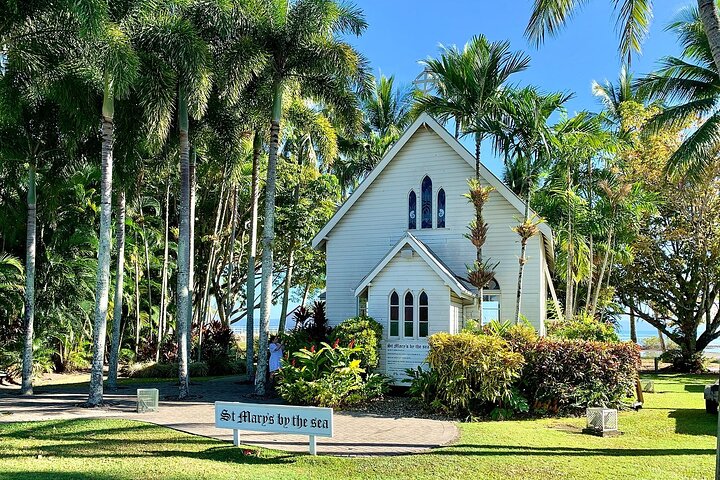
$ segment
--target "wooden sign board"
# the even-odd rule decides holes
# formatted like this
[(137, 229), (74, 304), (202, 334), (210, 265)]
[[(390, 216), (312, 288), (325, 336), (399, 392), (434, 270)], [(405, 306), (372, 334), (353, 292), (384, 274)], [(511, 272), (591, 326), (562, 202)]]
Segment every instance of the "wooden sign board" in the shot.
[(215, 402), (215, 424), (217, 428), (233, 429), (234, 445), (239, 445), (239, 430), (290, 434), (309, 435), (309, 450), (311, 454), (316, 455), (316, 436), (333, 437), (333, 409), (329, 408), (293, 406), (265, 404), (255, 404), (239, 402)]

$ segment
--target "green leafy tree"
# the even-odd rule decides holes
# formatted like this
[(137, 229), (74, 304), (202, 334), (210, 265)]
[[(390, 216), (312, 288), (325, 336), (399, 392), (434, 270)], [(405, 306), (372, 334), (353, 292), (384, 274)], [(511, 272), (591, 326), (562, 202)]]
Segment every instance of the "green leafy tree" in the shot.
[(273, 250), (275, 239), (274, 217), (279, 139), (284, 96), (286, 89), (296, 84), (303, 96), (316, 99), (330, 105), (338, 116), (347, 118), (349, 124), (357, 122), (357, 100), (352, 90), (353, 86), (366, 83), (365, 62), (359, 53), (338, 37), (344, 33), (359, 35), (367, 26), (361, 12), (354, 5), (337, 3), (333, 1), (299, 0), (290, 4), (283, 0), (263, 0), (258, 3), (256, 10), (258, 17), (251, 34), (269, 59), (263, 75), (271, 79), (273, 104), (270, 126), (270, 135), (264, 210), (264, 228), (262, 238), (262, 268), (258, 365), (256, 388), (258, 394), (265, 394), (265, 378), (267, 370), (267, 341), (272, 292)]

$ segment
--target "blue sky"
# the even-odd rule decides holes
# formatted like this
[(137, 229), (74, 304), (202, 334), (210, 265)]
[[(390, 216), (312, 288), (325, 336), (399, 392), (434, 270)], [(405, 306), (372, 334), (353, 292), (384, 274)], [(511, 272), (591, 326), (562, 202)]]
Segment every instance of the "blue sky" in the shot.
[[(347, 39), (366, 56), (375, 74), (395, 75), (397, 82), (409, 85), (422, 69), (418, 61), (438, 54), (440, 45), (464, 45), (473, 35), (484, 34), (492, 41), (509, 40), (513, 50), (524, 50), (531, 58), (530, 68), (514, 77), (513, 82), (522, 85), (534, 85), (546, 91), (575, 92), (575, 97), (567, 103), (568, 114), (583, 110), (600, 111), (600, 104), (591, 92), (591, 81), (616, 80), (621, 64), (617, 51), (618, 44), (613, 13), (610, 0), (593, 0), (578, 12), (566, 28), (555, 38), (547, 38), (545, 44), (536, 49), (522, 36), (530, 15), (532, 0), (357, 0), (356, 5), (363, 9), (369, 26), (362, 37)], [(654, 2), (654, 16), (649, 35), (643, 46), (643, 53), (633, 59), (633, 71), (638, 75), (650, 72), (662, 56), (679, 54), (679, 48), (673, 35), (664, 29), (683, 7), (696, 3), (689, 1), (662, 0)], [(501, 164), (493, 155), (489, 145), (483, 147), (483, 161), (497, 176), (502, 174)], [(270, 317), (277, 319), (280, 314), (280, 306), (275, 304)]]
[[(532, 8), (532, 0), (479, 1), (475, 0), (358, 0), (355, 4), (364, 10), (369, 25), (362, 37), (349, 39), (368, 59), (375, 74), (394, 75), (400, 83), (409, 84), (422, 69), (418, 61), (438, 54), (440, 45), (462, 45), (474, 35), (483, 34), (491, 40), (509, 40), (513, 50), (523, 50), (532, 57), (530, 68), (514, 77), (513, 83), (535, 85), (546, 91), (575, 92), (576, 96), (567, 105), (569, 114), (582, 110), (600, 110), (599, 104), (590, 91), (592, 81), (616, 80), (620, 67), (614, 18), (610, 0), (593, 0), (580, 10), (558, 37), (546, 39), (545, 44), (536, 50), (523, 36)], [(661, 56), (680, 53), (672, 33), (664, 31), (666, 26), (682, 8), (696, 2), (663, 0), (654, 2), (654, 16), (649, 36), (643, 47), (642, 55), (633, 59), (633, 70), (638, 74), (650, 72)], [(488, 145), (482, 150), (485, 163), (497, 174), (501, 174), (501, 165), (493, 157)]]

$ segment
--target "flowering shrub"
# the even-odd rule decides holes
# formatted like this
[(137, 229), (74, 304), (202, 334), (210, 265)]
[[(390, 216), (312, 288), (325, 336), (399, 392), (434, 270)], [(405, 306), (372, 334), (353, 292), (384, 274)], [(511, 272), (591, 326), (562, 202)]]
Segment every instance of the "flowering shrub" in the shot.
[(602, 342), (618, 342), (619, 338), (613, 325), (599, 320), (586, 314), (581, 313), (575, 316), (572, 320), (568, 320), (548, 322), (548, 334), (552, 337), (563, 339), (576, 340), (582, 340)]
[(352, 345), (345, 347), (339, 346), (339, 338), (333, 345), (323, 342), (320, 348), (303, 349), (294, 353), (290, 359), (285, 361), (279, 375), (279, 385), (278, 390), (281, 397), (289, 403), (303, 405), (313, 405), (338, 408), (362, 403), (382, 396), (387, 390), (387, 380), (382, 376), (375, 374), (369, 374), (362, 368), (359, 353), (363, 350)]
[(355, 346), (358, 350), (358, 354), (363, 368), (371, 370), (377, 367), (379, 362), (378, 353), (382, 336), (383, 327), (371, 317), (363, 316), (358, 316), (344, 321), (334, 328), (330, 336), (331, 340), (339, 340), (341, 344), (348, 344), (353, 341)]

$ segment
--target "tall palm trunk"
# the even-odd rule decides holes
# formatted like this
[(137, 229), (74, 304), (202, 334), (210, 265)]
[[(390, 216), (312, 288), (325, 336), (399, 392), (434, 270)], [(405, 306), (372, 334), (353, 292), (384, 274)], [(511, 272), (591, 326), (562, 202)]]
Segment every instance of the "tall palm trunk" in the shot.
[(590, 315), (594, 317), (599, 299), (600, 293), (602, 289), (602, 284), (608, 264), (610, 256), (610, 251), (612, 247), (613, 237), (614, 233), (612, 228), (610, 228), (608, 233), (607, 244), (607, 248), (604, 257), (598, 276), (590, 307)]
[(275, 79), (273, 91), (274, 98), (271, 124), (266, 186), (265, 193), (264, 227), (262, 239), (262, 269), (260, 315), (258, 364), (256, 379), (256, 393), (263, 396), (266, 391), (266, 380), (268, 365), (268, 333), (271, 308), (272, 295), (273, 251), (275, 235), (274, 229), (275, 197), (280, 125), (282, 110), (282, 83)]
[[(526, 255), (527, 244), (528, 238), (521, 236), (521, 251), (519, 259), (519, 268), (516, 299), (515, 323), (519, 323), (521, 311), (522, 289), (524, 270), (526, 259), (525, 255)], [(524, 223), (527, 224), (529, 220), (529, 207), (530, 189), (528, 189), (527, 196), (525, 200), (524, 217)]]
[(248, 258), (247, 276), (246, 297), (247, 319), (246, 334), (246, 360), (247, 374), (251, 379), (254, 374), (254, 336), (255, 276), (257, 245), (257, 231), (258, 217), (259, 183), (258, 179), (259, 173), (259, 161), (262, 144), (262, 139), (259, 131), (255, 131), (253, 141), (253, 152), (251, 186), (251, 214), (250, 237), (250, 248)]
[(187, 342), (187, 347), (188, 355), (190, 355), (191, 349), (193, 311), (194, 287), (194, 267), (195, 245), (194, 239), (195, 227), (196, 182), (196, 152), (193, 148), (190, 155), (189, 172), (189, 183), (190, 187), (189, 194), (189, 250), (188, 285), (187, 320), (188, 329)]
[(117, 252), (117, 256), (114, 301), (113, 322), (110, 357), (109, 359), (108, 386), (110, 390), (117, 390), (117, 380), (121, 327), (123, 301), (124, 273), (125, 233), (125, 220), (126, 198), (124, 190), (119, 192), (117, 204), (116, 234)]
[(634, 309), (631, 306), (630, 311), (629, 317), (630, 329), (630, 338), (632, 342), (637, 344), (638, 342), (636, 328), (636, 318)]
[(237, 209), (238, 209), (237, 202), (238, 191), (236, 185), (233, 190), (233, 198), (231, 220), (231, 232), (229, 248), (228, 262), (228, 273), (227, 284), (226, 303), (225, 320), (228, 327), (230, 326), (234, 298), (232, 286), (233, 285), (235, 246), (236, 237)]
[(136, 322), (135, 327), (135, 340), (134, 349), (136, 356), (139, 352), (140, 336), (142, 325), (141, 318), (140, 295), (140, 286), (139, 277), (140, 273), (139, 264), (139, 255), (137, 245), (137, 232), (134, 236), (133, 260), (134, 264), (134, 287), (135, 293), (134, 297), (135, 303), (135, 318)]
[(713, 58), (716, 69), (720, 70), (720, 17), (719, 19), (715, 0), (698, 0), (698, 9), (709, 44)]
[(112, 163), (114, 124), (113, 123), (114, 105), (112, 89), (112, 83), (106, 76), (105, 83), (104, 100), (102, 110), (102, 136), (101, 195), (100, 222), (94, 320), (93, 337), (93, 355), (88, 402), (88, 406), (97, 406), (103, 403), (103, 371), (109, 289), (110, 254), (111, 246), (111, 205), (112, 183)]
[(21, 394), (26, 395), (32, 395), (33, 391), (32, 377), (33, 371), (33, 340), (35, 300), (35, 270), (36, 248), (36, 180), (35, 167), (31, 162), (28, 174), (27, 211), (26, 256), (26, 264), (25, 268), (26, 280), (24, 299), (25, 303), (24, 316), (24, 341)]
[(188, 133), (189, 125), (187, 99), (184, 90), (180, 88), (179, 95), (180, 159), (181, 199), (178, 207), (179, 213), (179, 232), (177, 261), (178, 265), (177, 284), (177, 316), (178, 350), (179, 369), (178, 373), (179, 383), (179, 399), (186, 398), (189, 394), (188, 348), (189, 326), (189, 318), (187, 314), (191, 312), (189, 283), (190, 275), (190, 189), (190, 149)]
[[(480, 166), (481, 144), (481, 139), (476, 136), (475, 149), (475, 178), (477, 182), (480, 182)], [(477, 302), (480, 325), (484, 324), (483, 306), (484, 294), (484, 286), (481, 285), (478, 289)], [(478, 265), (482, 265), (482, 247), (481, 245), (476, 248), (476, 260)], [(480, 225), (483, 221), (482, 211), (476, 208), (476, 224)], [(456, 139), (457, 137), (457, 126), (456, 124)]]
[(150, 262), (149, 248), (149, 244), (147, 238), (147, 232), (143, 223), (143, 229), (142, 234), (144, 246), (145, 256), (147, 277), (148, 313), (148, 318), (150, 329), (150, 339), (152, 339), (153, 331), (152, 308), (152, 296), (151, 291), (152, 287), (150, 275), (151, 275)]
[(166, 187), (164, 225), (165, 229), (164, 236), (164, 249), (161, 286), (160, 313), (159, 318), (158, 341), (155, 360), (159, 362), (159, 357), (163, 338), (165, 334), (167, 322), (167, 298), (168, 276), (169, 250), (169, 211), (170, 189), (169, 178)]

